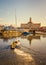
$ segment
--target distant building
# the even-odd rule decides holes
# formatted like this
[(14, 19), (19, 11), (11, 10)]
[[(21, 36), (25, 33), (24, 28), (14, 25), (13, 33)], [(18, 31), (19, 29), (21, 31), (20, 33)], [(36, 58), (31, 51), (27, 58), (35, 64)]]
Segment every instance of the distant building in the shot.
[(4, 26), (4, 30), (15, 30), (15, 27), (11, 26)]
[(42, 31), (46, 31), (46, 26), (42, 26), (42, 28), (41, 26), (39, 30)]
[(1, 31), (4, 27), (4, 25), (0, 25), (0, 29)]
[(28, 29), (32, 30), (39, 29), (41, 25), (40, 23), (33, 23), (31, 19), (32, 18), (30, 18), (28, 23), (24, 24), (21, 24), (21, 28), (26, 29)]

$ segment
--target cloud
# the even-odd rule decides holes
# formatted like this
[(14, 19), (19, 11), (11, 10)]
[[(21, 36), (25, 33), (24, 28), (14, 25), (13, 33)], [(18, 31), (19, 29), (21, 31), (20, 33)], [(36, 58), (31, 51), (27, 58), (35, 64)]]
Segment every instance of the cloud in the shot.
[(4, 20), (4, 18), (0, 18), (0, 22), (2, 20)]

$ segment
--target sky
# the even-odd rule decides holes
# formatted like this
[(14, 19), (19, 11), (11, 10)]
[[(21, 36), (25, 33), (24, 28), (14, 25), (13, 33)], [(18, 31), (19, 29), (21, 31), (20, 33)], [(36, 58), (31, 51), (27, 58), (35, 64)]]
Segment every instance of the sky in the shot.
[(17, 20), (17, 26), (20, 26), (22, 24), (20, 23), (25, 23), (29, 22), (29, 18), (31, 17), (32, 18), (32, 22), (35, 23), (41, 23), (41, 26), (46, 26), (46, 0), (0, 0), (0, 26), (1, 24), (4, 25), (14, 25), (15, 27), (16, 23)]

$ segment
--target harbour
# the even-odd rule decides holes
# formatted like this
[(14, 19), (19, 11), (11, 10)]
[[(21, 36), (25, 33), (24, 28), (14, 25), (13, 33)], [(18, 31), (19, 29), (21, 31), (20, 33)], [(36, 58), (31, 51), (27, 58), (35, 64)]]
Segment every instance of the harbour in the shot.
[(30, 36), (24, 36), (18, 37), (18, 41), (19, 39), (21, 43), (19, 47), (14, 49), (15, 50), (11, 50), (10, 47), (11, 42), (15, 40), (15, 38), (9, 39), (0, 39), (0, 65), (46, 65), (46, 51), (45, 53), (46, 49), (46, 36), (45, 35), (42, 35), (38, 36), (32, 36), (34, 37)]
[(46, 1), (44, 0), (45, 1), (41, 0), (0, 0), (0, 65), (46, 65)]

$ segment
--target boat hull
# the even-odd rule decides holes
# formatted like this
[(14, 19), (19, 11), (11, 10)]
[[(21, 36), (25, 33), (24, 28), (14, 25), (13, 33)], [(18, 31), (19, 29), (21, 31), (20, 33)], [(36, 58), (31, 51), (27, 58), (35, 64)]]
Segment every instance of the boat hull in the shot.
[(12, 44), (10, 46), (11, 49), (13, 49), (17, 48), (20, 44), (20, 42), (19, 41), (16, 41), (12, 42)]

